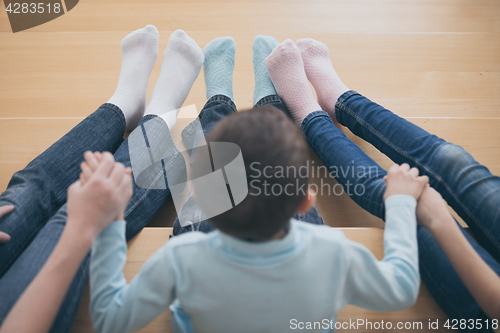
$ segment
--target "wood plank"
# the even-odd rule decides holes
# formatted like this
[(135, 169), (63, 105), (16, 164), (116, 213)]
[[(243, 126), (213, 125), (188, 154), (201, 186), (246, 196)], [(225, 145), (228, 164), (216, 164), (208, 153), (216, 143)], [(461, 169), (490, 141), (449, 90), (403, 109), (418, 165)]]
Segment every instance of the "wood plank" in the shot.
[[(424, 329), (427, 328), (429, 318), (433, 321), (437, 319), (441, 321), (445, 320), (446, 316), (431, 297), (425, 286), (421, 285), (419, 296), (415, 305), (405, 310), (393, 312), (376, 312), (353, 306), (347, 306), (340, 311), (338, 317), (339, 322), (361, 319), (373, 322), (391, 322), (395, 328), (398, 322), (416, 323), (422, 323)], [(128, 258), (123, 272), (128, 282), (139, 272), (141, 266), (147, 259), (152, 254), (167, 241), (172, 232), (172, 228), (146, 228), (129, 242)], [(362, 243), (370, 249), (379, 260), (383, 258), (383, 229), (375, 228), (342, 228), (348, 239)], [(89, 300), (89, 292), (87, 287), (71, 333), (84, 333), (93, 332), (88, 310)], [(169, 313), (165, 312), (140, 332), (172, 332)], [(375, 329), (363, 329), (362, 332), (375, 332)], [(443, 327), (435, 332), (443, 332)], [(347, 332), (356, 330), (341, 330)]]
[[(274, 33), (277, 39), (308, 37), (316, 38), (330, 47), (335, 68), (348, 86), (383, 104), (404, 116), (416, 115), (427, 117), (491, 117), (500, 116), (500, 96), (496, 93), (500, 87), (500, 34), (312, 34), (298, 33), (294, 34)], [(1, 117), (46, 117), (85, 116), (88, 112), (107, 100), (114, 92), (120, 67), (120, 53), (119, 44), (126, 32), (82, 33), (0, 34), (0, 70), (2, 77), (0, 84)], [(251, 44), (255, 34), (246, 32), (232, 33), (237, 42), (237, 55), (234, 79), (235, 100), (240, 109), (251, 107), (253, 81)], [(196, 104), (200, 110), (205, 100), (205, 90), (202, 74), (196, 81), (185, 105)], [(187, 31), (203, 47), (213, 38), (223, 33)], [(150, 94), (160, 70), (161, 57), (154, 68), (149, 87)], [(165, 47), (171, 31), (161, 31), (160, 56)], [(70, 47), (73, 55), (69, 59), (66, 50)]]
[[(431, 1), (410, 1), (400, 2), (392, 0), (377, 1), (376, 5), (368, 0), (359, 0), (346, 2), (318, 1), (305, 2), (301, 1), (221, 1), (213, 2), (191, 1), (182, 2), (178, 1), (161, 2), (159, 1), (137, 2), (129, 1), (82, 1), (70, 12), (55, 20), (29, 30), (31, 32), (133, 30), (132, 26), (142, 26), (152, 22), (162, 30), (172, 30), (178, 28), (182, 22), (182, 28), (189, 30), (204, 28), (216, 31), (249, 31), (258, 33), (270, 31), (314, 33), (319, 32), (360, 32), (364, 31), (385, 32), (393, 31), (402, 32), (479, 32), (500, 31), (499, 21), (500, 9), (497, 2), (492, 0), (474, 1), (455, 1), (451, 0)], [(11, 32), (4, 10), (0, 10), (0, 31)]]

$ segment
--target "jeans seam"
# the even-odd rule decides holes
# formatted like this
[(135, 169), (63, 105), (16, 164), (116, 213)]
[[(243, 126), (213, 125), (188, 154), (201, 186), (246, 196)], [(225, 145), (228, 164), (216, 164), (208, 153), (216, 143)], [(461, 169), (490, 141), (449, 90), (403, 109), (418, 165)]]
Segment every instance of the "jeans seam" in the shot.
[(342, 103), (351, 96), (354, 95), (360, 95), (359, 93), (353, 90), (349, 90), (341, 95), (338, 99), (336, 103), (336, 104), (339, 103), (341, 104)]
[(310, 113), (305, 117), (300, 126), (303, 132), (305, 132), (305, 129), (312, 120), (313, 119), (319, 117), (325, 117), (329, 119), (331, 122), (331, 119), (328, 114), (324, 111), (320, 111), (314, 111)]
[(142, 119), (142, 123), (143, 123), (150, 120), (158, 122), (159, 124), (165, 128), (170, 133), (171, 133), (170, 128), (169, 130), (168, 126), (163, 118), (157, 115), (151, 114), (149, 115), (145, 115)]
[(110, 109), (117, 113), (121, 120), (125, 130), (126, 127), (126, 120), (123, 112), (119, 107), (114, 104), (109, 103), (105, 103), (100, 106), (102, 107)]
[[(349, 91), (344, 98), (337, 101), (336, 107), (347, 113), (357, 121), (358, 123), (369, 131), (397, 153), (406, 158), (414, 162), (415, 164), (423, 169), (436, 179), (438, 183), (445, 187), (446, 191), (448, 192), (475, 224), (483, 233), (489, 241), (493, 243), (498, 250), (499, 243), (492, 237), (490, 233), (485, 230), (480, 222), (475, 217), (455, 194), (451, 189), (451, 187), (437, 174), (426, 165), (422, 163), (416, 158), (410, 155), (400, 148), (395, 145), (363, 119), (360, 117), (348, 107), (342, 103), (357, 92), (352, 94)], [(438, 148), (447, 143), (446, 141), (438, 147)]]
[(225, 96), (227, 95), (217, 94), (219, 95), (215, 95), (208, 99), (205, 105), (205, 106), (210, 103), (213, 102), (220, 102), (224, 103), (228, 105), (235, 111), (237, 110), (236, 106), (229, 96)]
[(145, 120), (155, 119), (158, 118), (162, 118), (157, 115), (151, 114), (149, 114), (144, 116), (143, 115), (142, 122), (145, 122)]
[(254, 106), (255, 107), (263, 106), (269, 104), (273, 103), (282, 102), (281, 98), (276, 94), (271, 94), (273, 95), (268, 95), (261, 98)]

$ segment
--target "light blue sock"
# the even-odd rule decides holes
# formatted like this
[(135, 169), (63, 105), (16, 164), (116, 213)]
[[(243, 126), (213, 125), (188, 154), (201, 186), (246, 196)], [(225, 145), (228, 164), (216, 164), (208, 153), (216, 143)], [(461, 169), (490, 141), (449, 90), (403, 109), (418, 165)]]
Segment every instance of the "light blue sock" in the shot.
[(207, 99), (211, 98), (212, 96), (220, 94), (228, 96), (233, 100), (233, 75), (235, 60), (235, 53), (236, 47), (234, 39), (231, 37), (221, 37), (213, 40), (208, 44), (205, 47), (203, 51), (205, 57), (204, 62), (204, 73), (206, 88)]
[(253, 102), (254, 105), (262, 98), (269, 95), (276, 94), (276, 91), (270, 77), (264, 60), (270, 55), (273, 50), (278, 44), (277, 40), (273, 37), (259, 35), (255, 37), (253, 44), (253, 64), (255, 79), (255, 84)]

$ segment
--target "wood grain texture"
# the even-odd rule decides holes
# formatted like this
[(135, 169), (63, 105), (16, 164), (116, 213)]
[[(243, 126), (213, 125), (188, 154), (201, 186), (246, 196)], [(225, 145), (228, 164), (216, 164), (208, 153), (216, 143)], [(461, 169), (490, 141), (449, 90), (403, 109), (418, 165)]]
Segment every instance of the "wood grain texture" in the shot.
[[(499, 65), (500, 51), (500, 34), (459, 34), (335, 33), (297, 34), (273, 33), (279, 41), (289, 38), (296, 39), (306, 37), (316, 38), (329, 46), (335, 68), (347, 86), (352, 88), (403, 116), (438, 117), (499, 117), (500, 98), (496, 92), (500, 89)], [(0, 70), (2, 77), (0, 84), (1, 116), (20, 117), (85, 116), (108, 99), (115, 89), (120, 67), (120, 41), (128, 32), (79, 32), (75, 33), (0, 33)], [(251, 44), (256, 33), (232, 32), (237, 44), (237, 54), (234, 79), (235, 101), (239, 108), (251, 108), (253, 81)], [(199, 75), (185, 104), (197, 104), (199, 111), (202, 107), (205, 99), (203, 75)], [(229, 33), (187, 31), (202, 47), (214, 38)], [(161, 63), (159, 58), (153, 71), (148, 91), (151, 93), (157, 78)], [(160, 31), (160, 55), (166, 45), (171, 31)]]
[[(265, 32), (311, 33), (318, 32), (360, 32), (371, 31), (383, 33), (388, 31), (409, 32), (479, 32), (492, 31), (499, 32), (498, 19), (500, 11), (495, 0), (467, 1), (424, 1), (414, 0), (401, 3), (391, 0), (373, 2), (369, 0), (343, 1), (314, 0), (305, 2), (300, 0), (288, 1), (283, 0), (267, 1), (262, 0), (254, 1), (237, 0), (231, 1), (148, 1), (118, 0), (110, 1), (88, 0), (82, 2), (69, 13), (59, 19), (31, 29), (36, 32), (130, 30), (130, 20), (140, 25), (154, 24), (161, 30), (174, 30), (180, 27), (186, 30), (236, 31)], [(8, 24), (2, 20), (0, 31), (11, 31)], [(6, 14), (2, 10), (3, 20)]]
[[(359, 319), (373, 322), (378, 321), (391, 322), (395, 328), (398, 322), (407, 322), (414, 326), (421, 322), (425, 332), (427, 327), (429, 319), (443, 321), (446, 317), (427, 291), (426, 287), (421, 285), (420, 292), (416, 304), (405, 310), (394, 312), (376, 312), (353, 306), (348, 306), (339, 311), (338, 322), (344, 322), (355, 321)], [(127, 262), (124, 269), (125, 276), (128, 282), (138, 273), (143, 263), (160, 247), (167, 241), (172, 232), (172, 228), (151, 228), (147, 227), (129, 242)], [(383, 228), (341, 228), (347, 237), (352, 240), (363, 244), (379, 259), (383, 259)], [(87, 286), (73, 329), (71, 333), (84, 333), (93, 332), (88, 309), (89, 301), (89, 291)], [(172, 332), (168, 310), (139, 332), (145, 333)], [(362, 329), (361, 332), (375, 332), (381, 330), (371, 329)], [(342, 332), (353, 332), (357, 330), (338, 330)], [(435, 332), (445, 331), (441, 329)], [(407, 330), (415, 332), (419, 330)]]

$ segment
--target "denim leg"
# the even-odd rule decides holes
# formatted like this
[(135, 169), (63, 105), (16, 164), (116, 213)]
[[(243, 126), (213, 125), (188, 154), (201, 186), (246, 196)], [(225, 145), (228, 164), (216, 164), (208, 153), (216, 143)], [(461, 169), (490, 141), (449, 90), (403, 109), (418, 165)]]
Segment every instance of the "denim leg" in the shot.
[[(187, 147), (192, 147), (197, 132), (195, 122), (199, 120), (205, 137), (215, 126), (220, 120), (236, 111), (236, 106), (230, 98), (224, 95), (215, 95), (208, 100), (199, 114), (198, 119), (186, 126), (181, 135), (184, 142)], [(214, 230), (214, 228), (208, 220), (205, 220), (185, 226), (181, 226), (179, 219), (176, 217), (173, 228), (173, 236), (183, 233), (193, 231), (201, 231), (207, 233)], [(199, 209), (190, 195), (183, 207), (194, 207), (191, 209)], [(192, 212), (192, 214), (196, 214), (196, 212)]]
[(304, 222), (307, 222), (312, 224), (323, 225), (325, 224), (323, 219), (321, 215), (319, 213), (315, 205), (310, 210), (304, 213), (297, 213), (294, 217), (294, 219)]
[[(418, 226), (417, 234), (419, 253), (419, 265), (422, 281), (438, 304), (450, 319), (459, 319), (471, 320), (482, 319), (482, 324), (488, 317), (481, 309), (459, 277), (448, 258), (430, 232), (425, 228)], [(481, 257), (496, 273), (500, 275), (500, 266), (497, 261), (468, 234), (463, 228), (459, 226), (462, 232), (474, 249)], [(466, 332), (492, 332), (492, 329), (472, 330), (460, 330)]]
[(205, 136), (213, 129), (218, 122), (220, 120), (232, 113), (236, 112), (236, 106), (230, 98), (224, 95), (213, 95), (206, 103), (198, 116), (198, 119), (190, 123), (183, 130), (181, 136), (187, 148), (188, 147), (192, 147), (197, 131), (196, 122), (199, 120)]
[[(0, 295), (2, 295), (2, 302), (0, 302), (0, 323), (2, 322), (10, 309), (39, 271), (54, 249), (63, 231), (67, 218), (66, 205), (63, 205), (59, 211), (54, 215), (40, 231), (31, 243), (0, 280)], [(127, 240), (131, 239), (145, 226), (163, 204), (170, 194), (169, 188), (160, 190), (140, 187), (133, 181), (133, 195), (125, 210), (125, 218), (127, 222), (126, 231)], [(87, 255), (77, 272), (69, 289), (51, 330), (52, 333), (69, 332), (74, 321), (87, 280), (88, 274), (89, 255)], [(114, 156), (116, 161), (120, 162), (127, 166), (131, 166), (128, 143), (128, 137), (117, 150)], [(164, 162), (163, 169), (171, 169), (175, 172), (182, 171), (182, 161), (178, 156), (183, 156), (179, 153), (172, 155), (171, 159)], [(143, 132), (143, 125), (148, 121), (164, 121), (158, 117), (149, 115), (143, 118), (136, 131)], [(152, 136), (166, 133), (156, 133), (149, 131), (147, 135), (151, 143)], [(167, 172), (164, 170), (158, 170), (162, 177)], [(163, 129), (167, 131), (169, 136), (168, 128), (164, 125)]]
[[(216, 96), (216, 103), (210, 99), (200, 113), (200, 118), (205, 135), (215, 126), (217, 122), (225, 116), (237, 110), (232, 102), (232, 101), (225, 96), (220, 95), (220, 97)], [(177, 218), (173, 227), (173, 236), (187, 232), (198, 231), (206, 233), (216, 230), (208, 220), (206, 220), (182, 227), (180, 224)], [(278, 95), (270, 95), (264, 97), (255, 104), (255, 107), (270, 105), (275, 107), (283, 111), (290, 117), (289, 113), (281, 99)], [(324, 224), (323, 219), (315, 207), (313, 207), (309, 212), (298, 214), (293, 218), (315, 224)], [(185, 205), (190, 205), (195, 206), (194, 201), (190, 196)], [(210, 121), (203, 122), (203, 116)], [(192, 129), (187, 133), (195, 133)]]
[(80, 164), (83, 160), (83, 155), (86, 150), (115, 152), (118, 147), (122, 142), (125, 129), (125, 119), (120, 109), (113, 104), (103, 104), (103, 105), (45, 151), (28, 164), (24, 169), (15, 173), (10, 181), (7, 190), (0, 195), (0, 206), (11, 204), (15, 206), (14, 211), (0, 218), (0, 230), (9, 233), (12, 241), (0, 245), (0, 278), (7, 269), (26, 247), (40, 229), (57, 211), (66, 201), (67, 187), (79, 178), (80, 170)]
[[(282, 100), (277, 94), (269, 95), (264, 97), (258, 101), (255, 105), (255, 107), (268, 106), (273, 106), (283, 111), (292, 121), (292, 116)], [(313, 206), (308, 212), (304, 213), (299, 213), (294, 216), (294, 219), (304, 222), (307, 222), (313, 224), (324, 225), (324, 221), (322, 217), (317, 210), (316, 206)]]
[[(145, 133), (144, 128), (144, 124), (149, 121), (157, 121), (164, 125), (162, 128), (155, 128), (151, 127), (147, 134), (149, 143), (154, 141), (153, 136), (169, 137), (165, 143), (171, 146), (175, 153), (171, 154), (168, 160), (162, 160), (162, 166), (158, 171), (160, 175), (165, 181), (166, 184), (165, 189), (153, 189), (145, 187), (140, 187), (133, 181), (133, 195), (125, 210), (125, 218), (127, 222), (126, 229), (126, 236), (128, 241), (142, 230), (147, 223), (151, 220), (164, 203), (167, 198), (170, 197), (170, 192), (165, 175), (170, 174), (169, 179), (174, 181), (183, 177), (186, 168), (184, 159), (182, 155), (173, 144), (173, 141), (167, 126), (161, 118), (153, 115), (146, 115), (141, 121), (136, 130)], [(127, 167), (131, 166), (129, 150), (129, 141), (128, 137), (118, 149), (114, 156), (116, 161), (122, 163)]]
[(398, 164), (405, 163), (418, 168), (422, 174), (429, 176), (431, 186), (435, 188), (455, 211), (463, 218), (474, 234), (479, 244), (492, 254), (500, 262), (500, 177), (492, 175), (486, 167), (481, 165), (467, 152), (463, 148), (447, 142), (442, 139), (399, 117), (388, 110), (353, 91), (349, 91), (343, 94), (338, 100), (336, 106), (336, 118), (343, 125), (348, 127), (352, 132), (370, 143)]
[[(331, 169), (339, 183), (345, 186), (350, 183), (354, 185), (361, 184), (365, 190), (363, 194), (350, 196), (353, 200), (366, 210), (380, 218), (384, 217), (383, 195), (385, 191), (385, 183), (382, 178), (386, 173), (357, 146), (351, 141), (333, 124), (328, 115), (322, 111), (311, 113), (303, 122), (302, 126), (308, 142), (326, 166)], [(434, 298), (450, 319), (488, 319), (485, 314), (470, 294), (439, 245), (428, 230), (419, 226), (417, 233), (419, 249), (419, 263), (422, 280)], [(460, 227), (465, 236), (477, 252), (496, 273), (500, 275), (500, 266), (490, 254), (480, 246)], [(356, 171), (353, 175), (352, 170), (341, 170), (352, 165), (356, 170), (362, 170), (361, 175)], [(372, 170), (368, 174), (365, 170)]]
[[(2, 297), (0, 304), (0, 325), (12, 307), (43, 266), (55, 247), (63, 231), (66, 221), (66, 205), (63, 205), (55, 215), (43, 226), (34, 239), (26, 249), (13, 264), (0, 280), (0, 293)], [(72, 283), (70, 288), (71, 292), (71, 297), (66, 297), (55, 322), (59, 329), (51, 332), (69, 332), (80, 302), (81, 296), (85, 287), (86, 279), (79, 273), (83, 269), (87, 270), (88, 262), (88, 255), (84, 260), (85, 266), (80, 266), (78, 273)], [(75, 289), (75, 284), (80, 286)], [(67, 329), (60, 329), (65, 326)]]
[[(326, 112), (322, 111), (315, 111), (307, 116), (302, 123), (302, 129), (309, 144), (330, 172), (336, 179), (346, 193), (360, 206), (367, 211), (376, 216), (383, 219), (385, 214), (383, 196), (385, 192), (385, 183), (382, 178), (388, 173), (360, 149), (357, 145), (347, 138), (343, 132), (335, 126)], [(334, 189), (335, 193), (342, 192)]]
[(269, 106), (273, 106), (279, 109), (285, 113), (291, 120), (293, 118), (292, 117), (289, 111), (282, 100), (279, 96), (275, 94), (276, 95), (269, 95), (264, 97), (257, 102), (254, 107)]

